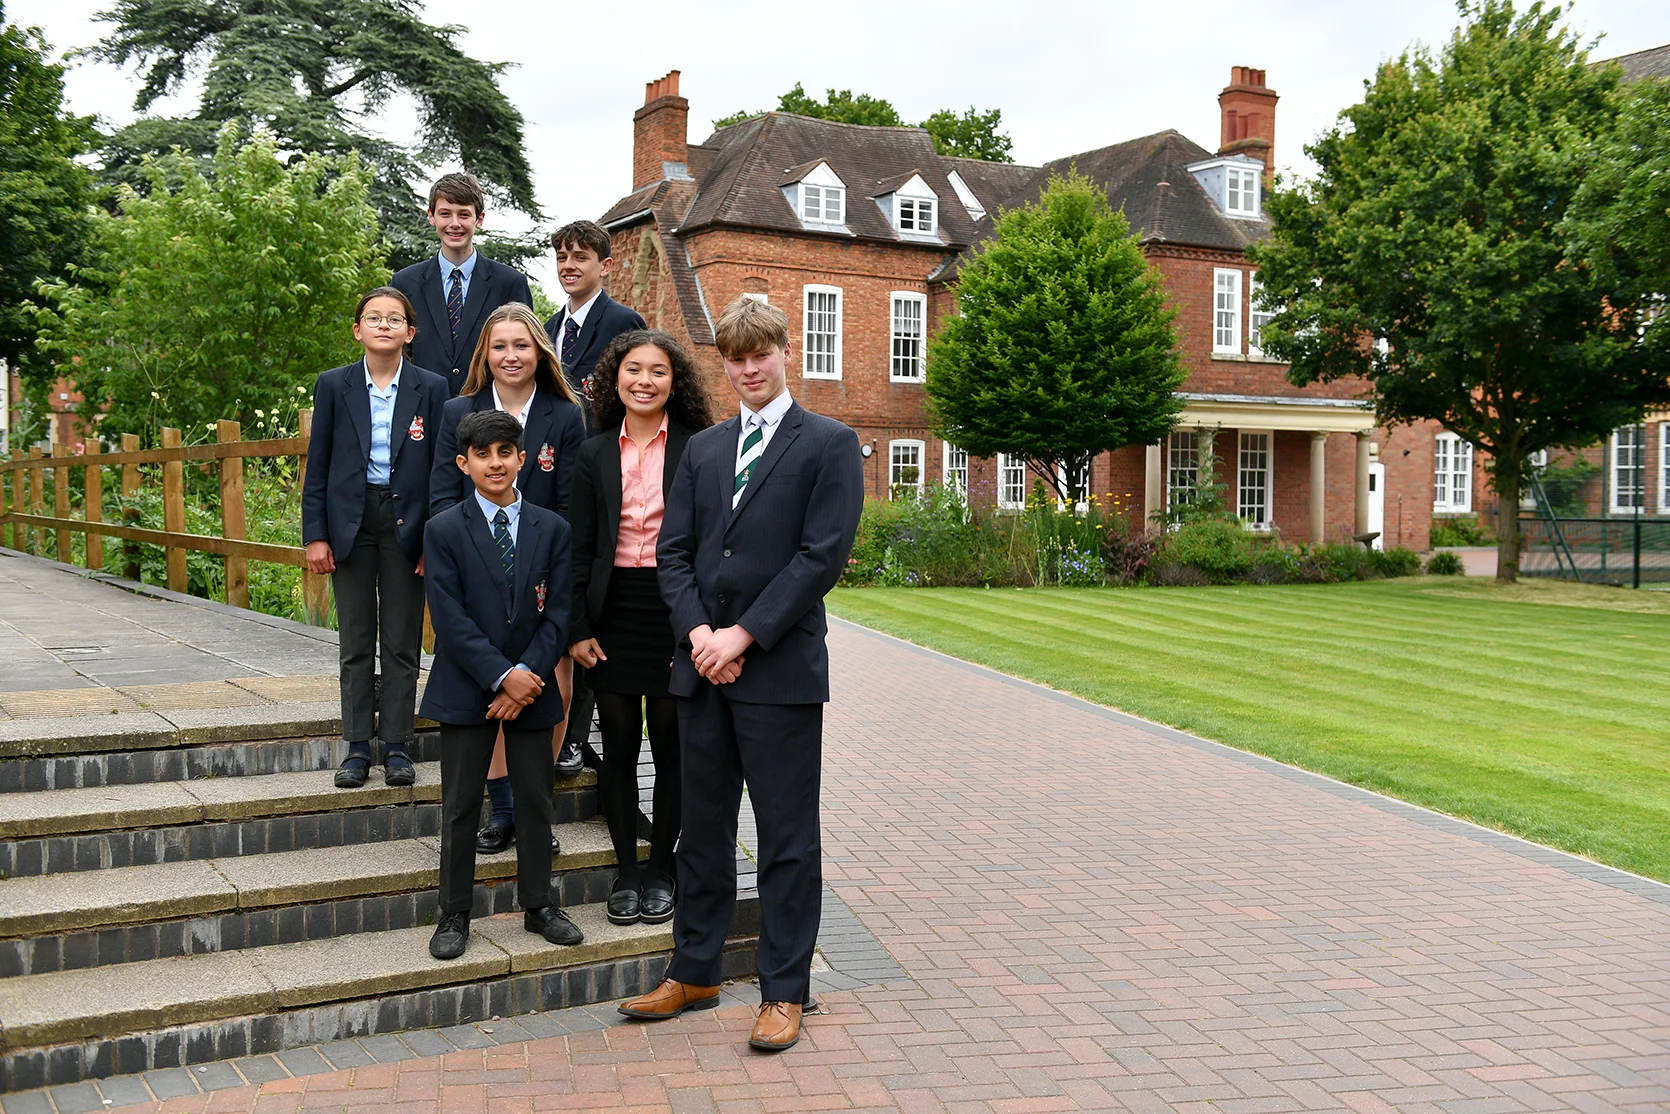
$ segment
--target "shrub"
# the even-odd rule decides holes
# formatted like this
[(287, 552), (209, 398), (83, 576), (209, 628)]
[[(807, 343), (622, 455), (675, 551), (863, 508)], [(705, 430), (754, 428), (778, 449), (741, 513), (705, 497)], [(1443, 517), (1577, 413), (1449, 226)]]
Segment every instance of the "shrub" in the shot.
[(1103, 530), (1102, 543), (1103, 571), (1110, 582), (1122, 585), (1133, 585), (1141, 582), (1148, 573), (1160, 550), (1161, 540), (1154, 535), (1123, 522), (1119, 528)]
[(1434, 520), (1429, 542), (1433, 546), (1482, 546), (1496, 544), (1490, 532), (1481, 526), (1475, 515), (1461, 515), (1453, 517)]
[(1440, 552), (1432, 555), (1427, 562), (1425, 571), (1429, 575), (1463, 575), (1464, 568), (1460, 557), (1456, 554), (1448, 552)]
[(1377, 575), (1387, 578), (1393, 578), (1417, 575), (1420, 570), (1420, 558), (1414, 551), (1404, 547), (1397, 547), (1383, 551), (1372, 551), (1371, 556), (1371, 565)]
[(1254, 564), (1254, 552), (1252, 542), (1244, 528), (1237, 521), (1219, 518), (1186, 523), (1167, 536), (1156, 565), (1193, 566), (1214, 583), (1226, 583), (1246, 573)]

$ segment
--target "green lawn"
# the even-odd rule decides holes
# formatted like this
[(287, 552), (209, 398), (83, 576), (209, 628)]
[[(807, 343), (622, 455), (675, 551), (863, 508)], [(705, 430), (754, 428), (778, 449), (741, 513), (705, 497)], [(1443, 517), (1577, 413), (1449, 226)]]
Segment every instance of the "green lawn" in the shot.
[(830, 596), (831, 610), (844, 618), (1119, 709), (1662, 880), (1670, 880), (1670, 596), (1536, 581), (1509, 588), (1454, 578), (1410, 578), (1362, 584), (1198, 589), (843, 589)]

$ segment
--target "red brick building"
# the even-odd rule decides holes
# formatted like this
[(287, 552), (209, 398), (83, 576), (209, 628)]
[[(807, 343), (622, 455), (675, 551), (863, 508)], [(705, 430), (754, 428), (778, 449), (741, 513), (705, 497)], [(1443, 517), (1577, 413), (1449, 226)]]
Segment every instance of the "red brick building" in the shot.
[(973, 459), (932, 436), (922, 415), (925, 339), (955, 304), (956, 268), (991, 230), (996, 211), (1035, 199), (1051, 175), (1073, 167), (1105, 187), (1114, 207), (1122, 207), (1176, 309), (1186, 381), (1182, 422), (1166, 444), (1118, 450), (1092, 462), (1091, 490), (1117, 499), (1144, 521), (1193, 478), (1211, 452), (1230, 501), (1250, 526), (1292, 540), (1339, 539), (1378, 530), (1387, 544), (1426, 548), (1432, 514), (1435, 440), (1430, 430), (1378, 430), (1358, 383), (1299, 388), (1287, 383), (1284, 366), (1259, 351), (1255, 271), (1245, 249), (1269, 233), (1262, 205), (1274, 148), (1276, 95), (1260, 71), (1238, 66), (1219, 98), (1223, 133), (1214, 152), (1171, 130), (1029, 167), (939, 156), (921, 129), (854, 126), (774, 112), (720, 129), (699, 145), (687, 143), (688, 101), (678, 94), (678, 72), (650, 84), (634, 120), (633, 191), (602, 216), (615, 241), (610, 294), (690, 344), (717, 387), (724, 381), (711, 330), (717, 311), (741, 294), (783, 307), (791, 322), (790, 391), (806, 406), (849, 423), (873, 452), (866, 464), (871, 496), (935, 481), (965, 483), (975, 500), (1015, 504), (1032, 484), (1021, 463)]

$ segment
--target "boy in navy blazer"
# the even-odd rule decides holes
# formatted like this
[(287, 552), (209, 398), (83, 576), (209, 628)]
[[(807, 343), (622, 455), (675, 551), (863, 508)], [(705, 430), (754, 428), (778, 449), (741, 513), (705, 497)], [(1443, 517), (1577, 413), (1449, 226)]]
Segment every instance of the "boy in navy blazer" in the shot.
[(517, 893), (526, 929), (559, 946), (580, 943), (583, 934), (560, 910), (552, 892), (549, 842), (554, 813), (551, 733), (565, 715), (557, 686), (545, 684), (565, 649), (570, 589), (570, 530), (561, 516), (523, 501), (514, 483), (524, 461), (521, 426), (514, 416), (494, 409), (465, 415), (457, 427), (458, 464), (475, 485), (470, 496), (432, 518), (425, 533), (425, 584), (437, 647), (420, 712), (441, 724), (442, 817), (439, 919), (429, 947), (435, 959), (456, 959), (466, 948), (472, 907), (477, 833), (489, 764), (501, 725), (515, 802), (518, 868)]
[[(412, 785), (416, 775), (407, 748), (414, 736), (414, 710), (421, 649), (423, 603), (422, 564), (423, 529), (429, 516), (429, 484), (435, 435), (447, 397), (445, 381), (401, 357), (411, 332), (411, 303), (396, 289), (381, 286), (362, 298), (355, 310), (354, 334), (364, 347), (364, 359), (320, 374), (315, 386), (307, 471), (302, 494), (303, 539), (309, 571), (331, 575), (339, 626), (342, 736), (349, 749), (334, 779), (339, 789), (364, 786), (373, 759), (373, 732), (383, 741), (386, 784)], [(383, 682), (380, 709), (374, 696), (379, 640)]]
[(480, 183), (469, 173), (454, 173), (443, 176), (431, 187), (427, 217), (441, 239), (439, 255), (404, 268), (395, 274), (390, 284), (404, 292), (416, 308), (416, 335), (409, 345), (412, 361), (442, 375), (448, 382), (450, 397), (460, 394), (485, 318), (492, 310), (512, 301), (532, 306), (532, 296), (527, 276), (513, 267), (487, 259), (474, 249), (474, 235), (483, 227), (485, 199)]

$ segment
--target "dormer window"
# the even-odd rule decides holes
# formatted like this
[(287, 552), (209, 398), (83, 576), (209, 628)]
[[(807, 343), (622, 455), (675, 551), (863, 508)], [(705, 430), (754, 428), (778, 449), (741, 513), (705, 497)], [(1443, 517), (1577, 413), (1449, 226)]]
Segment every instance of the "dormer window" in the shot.
[(1260, 220), (1263, 164), (1243, 155), (1230, 155), (1200, 162), (1186, 168), (1227, 217)]
[(898, 226), (901, 231), (915, 231), (929, 233), (936, 231), (936, 203), (935, 199), (900, 197), (897, 202), (898, 206)]
[(1226, 167), (1226, 200), (1225, 209), (1230, 215), (1258, 217), (1258, 193), (1259, 175), (1252, 170), (1234, 167)]
[(825, 162), (819, 161), (791, 168), (780, 182), (785, 197), (805, 228), (820, 231), (848, 232), (845, 226), (846, 206), (846, 185)]
[(902, 239), (938, 243), (938, 197), (918, 172), (911, 172), (878, 182), (873, 199)]
[(959, 173), (953, 169), (947, 176), (954, 190), (969, 216), (976, 221), (986, 216), (986, 209)]
[(803, 222), (839, 224), (844, 223), (844, 203), (845, 191), (844, 187), (803, 183), (801, 187), (801, 215)]

